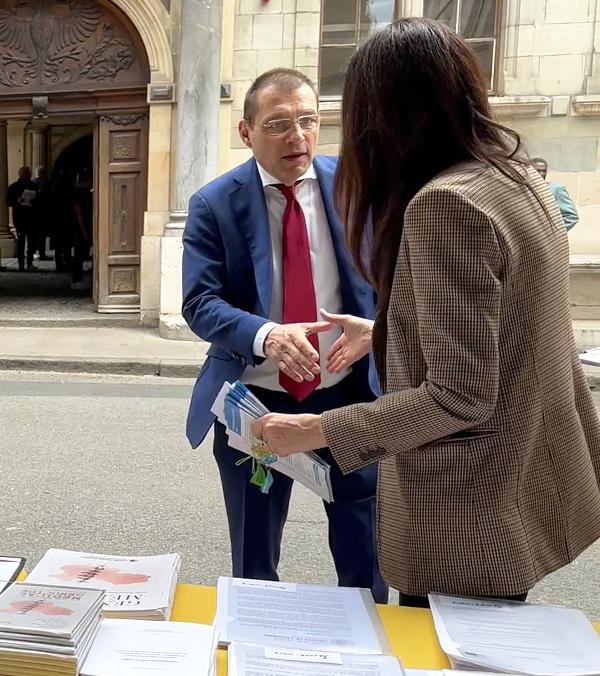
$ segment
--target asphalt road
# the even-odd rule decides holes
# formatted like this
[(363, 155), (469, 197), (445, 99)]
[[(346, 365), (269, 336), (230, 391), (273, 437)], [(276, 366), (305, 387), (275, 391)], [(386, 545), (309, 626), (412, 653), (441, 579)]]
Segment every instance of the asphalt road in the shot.
[[(213, 584), (219, 575), (230, 572), (228, 535), (218, 474), (210, 449), (210, 438), (198, 450), (190, 450), (183, 433), (191, 380), (144, 377), (122, 377), (35, 373), (0, 372), (0, 552), (27, 556), (29, 568), (51, 547), (117, 554), (145, 554), (179, 551), (183, 559), (180, 581)], [(301, 487), (295, 489), (282, 547), (281, 578), (300, 582), (335, 583), (335, 573), (328, 553), (326, 523), (320, 501)], [(600, 618), (600, 542), (583, 554), (577, 561), (543, 581), (530, 596), (539, 602), (577, 606), (593, 617)], [(600, 393), (593, 394), (600, 408)]]

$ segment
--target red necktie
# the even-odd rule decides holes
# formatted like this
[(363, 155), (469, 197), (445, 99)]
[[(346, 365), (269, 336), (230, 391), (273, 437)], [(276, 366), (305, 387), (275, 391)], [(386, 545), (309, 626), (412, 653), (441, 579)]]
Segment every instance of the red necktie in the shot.
[[(282, 258), (283, 282), (283, 324), (317, 321), (317, 307), (312, 272), (308, 234), (304, 214), (295, 196), (295, 186), (290, 187), (280, 184), (276, 186), (286, 197), (287, 202), (283, 217)], [(279, 380), (282, 387), (296, 400), (301, 401), (311, 394), (321, 382), (321, 375), (316, 375), (312, 381), (303, 380), (300, 384), (280, 371)], [(319, 349), (318, 336), (314, 334), (307, 337), (318, 353)]]

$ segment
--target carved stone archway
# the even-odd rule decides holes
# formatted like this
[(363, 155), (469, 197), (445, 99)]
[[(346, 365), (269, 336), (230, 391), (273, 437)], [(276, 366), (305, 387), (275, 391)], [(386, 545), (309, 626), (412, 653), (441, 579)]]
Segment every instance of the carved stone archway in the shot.
[(169, 15), (164, 5), (158, 0), (112, 0), (113, 4), (122, 10), (127, 17), (131, 20), (138, 32), (144, 44), (148, 58), (152, 83), (172, 83), (174, 78), (174, 69), (171, 49), (164, 25), (168, 23)]
[(150, 79), (147, 53), (137, 32), (128, 25), (129, 21), (111, 6), (95, 0), (0, 0), (0, 94), (18, 97), (33, 96), (34, 114), (39, 114), (40, 99), (49, 94), (54, 96), (75, 92), (144, 87)]
[[(0, 119), (30, 120), (39, 131), (54, 121), (96, 117), (101, 127), (106, 114), (123, 116), (130, 112), (144, 111), (144, 127), (137, 130), (139, 142), (146, 147), (139, 173), (145, 182), (144, 187), (135, 188), (137, 194), (146, 194), (148, 198), (139, 216), (140, 222), (135, 231), (141, 238), (141, 252), (136, 248), (136, 255), (142, 262), (136, 277), (136, 294), (144, 321), (153, 322), (158, 317), (159, 293), (160, 238), (168, 220), (170, 201), (170, 164), (173, 87), (161, 87), (169, 96), (149, 94), (149, 85), (172, 85), (174, 69), (168, 33), (171, 18), (162, 0), (0, 0)], [(134, 130), (129, 126), (122, 134), (116, 129), (110, 128), (115, 140), (110, 152), (120, 147)]]

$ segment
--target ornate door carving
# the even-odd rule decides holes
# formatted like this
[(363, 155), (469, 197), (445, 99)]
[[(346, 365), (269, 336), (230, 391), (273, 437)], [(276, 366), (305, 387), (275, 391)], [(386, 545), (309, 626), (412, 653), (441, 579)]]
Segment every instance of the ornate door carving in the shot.
[(131, 113), (104, 115), (99, 118), (97, 133), (97, 160), (96, 199), (97, 211), (95, 264), (97, 272), (95, 295), (98, 312), (138, 312), (140, 305), (140, 250), (144, 214), (146, 207), (148, 118), (146, 111)]
[(87, 89), (97, 89), (144, 85), (148, 82), (148, 68), (146, 56), (138, 36), (128, 30), (124, 22), (99, 2), (94, 0), (0, 0), (0, 93), (15, 93), (21, 95), (28, 92), (38, 94)]

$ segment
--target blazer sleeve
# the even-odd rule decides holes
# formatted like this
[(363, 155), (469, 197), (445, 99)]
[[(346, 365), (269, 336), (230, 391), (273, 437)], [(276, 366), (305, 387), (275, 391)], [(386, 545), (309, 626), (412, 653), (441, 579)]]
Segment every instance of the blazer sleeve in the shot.
[(183, 278), (183, 301), (182, 314), (193, 332), (201, 338), (216, 345), (244, 363), (253, 366), (261, 360), (253, 354), (253, 342), (257, 332), (269, 320), (235, 307), (228, 302), (228, 280), (224, 242), (214, 214), (203, 194), (197, 193), (191, 197), (183, 239), (184, 248), (182, 268)]
[(574, 227), (575, 224), (577, 224), (579, 217), (576, 207), (565, 186), (559, 184), (556, 189), (555, 196), (567, 231)]
[[(497, 399), (499, 376), (498, 324), (501, 290), (502, 258), (494, 227), (487, 215), (460, 193), (444, 188), (431, 188), (417, 195), (406, 211), (402, 245), (409, 270), (397, 270), (396, 275), (410, 275), (415, 299), (420, 346), (427, 368), (426, 377), (419, 387), (388, 393), (371, 403), (358, 404), (323, 413), (322, 420), (324, 434), (335, 458), (344, 474), (371, 463), (484, 423), (494, 412)], [(387, 318), (392, 327), (396, 317), (403, 313), (393, 292)], [(390, 361), (403, 348), (389, 343), (387, 357)]]

